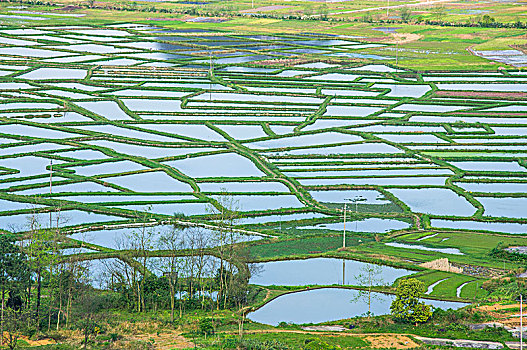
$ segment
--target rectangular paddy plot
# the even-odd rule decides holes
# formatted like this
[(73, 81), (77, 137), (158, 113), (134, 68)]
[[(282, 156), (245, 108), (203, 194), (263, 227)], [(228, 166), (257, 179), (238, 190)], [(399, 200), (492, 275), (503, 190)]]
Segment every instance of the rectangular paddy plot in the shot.
[[(250, 36), (195, 32), (191, 38), (182, 31), (163, 35), (154, 28), (122, 25), (70, 27), (60, 26), (0, 30), (5, 46), (0, 49), (0, 115), (6, 118), (0, 125), (0, 192), (3, 208), (0, 224), (21, 223), (28, 205), (46, 211), (59, 205), (58, 198), (70, 203), (67, 211), (74, 218), (66, 225), (130, 219), (148, 212), (163, 218), (178, 213), (190, 220), (214, 221), (207, 210), (213, 203), (218, 214), (223, 193), (231, 194), (243, 225), (264, 225), (282, 221), (294, 223), (302, 233), (335, 232), (343, 228), (335, 220), (345, 202), (359, 211), (351, 226), (359, 231), (380, 233), (409, 228), (408, 216), (429, 214), (431, 227), (519, 233), (526, 228), (527, 119), (525, 103), (510, 96), (526, 91), (525, 76), (516, 72), (476, 72), (472, 75), (415, 73), (379, 63), (362, 65), (344, 57), (364, 57), (355, 50), (376, 47), (342, 38), (330, 39), (307, 35)], [(299, 60), (287, 68), (268, 61), (285, 59)], [(98, 214), (87, 214), (89, 205), (96, 205)], [(338, 63), (328, 63), (328, 55), (339, 58)], [(52, 171), (51, 195), (47, 185)], [(115, 214), (126, 211), (126, 218)], [(372, 209), (363, 218), (365, 208)]]

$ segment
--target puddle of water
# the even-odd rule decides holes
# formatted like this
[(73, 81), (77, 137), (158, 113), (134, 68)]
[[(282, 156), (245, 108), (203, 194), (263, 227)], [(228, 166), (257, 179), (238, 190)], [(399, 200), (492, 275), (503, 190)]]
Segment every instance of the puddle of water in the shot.
[(85, 125), (81, 126), (75, 126), (75, 128), (83, 130), (88, 130), (101, 133), (105, 133), (107, 137), (117, 136), (121, 136), (129, 138), (133, 138), (141, 140), (157, 141), (164, 142), (185, 142), (185, 140), (174, 138), (167, 137), (151, 133), (125, 128), (127, 127), (119, 127), (111, 125)]
[[(276, 326), (281, 322), (288, 322), (297, 324), (312, 323), (318, 323), (350, 318), (365, 315), (368, 311), (368, 305), (362, 301), (356, 301), (359, 292), (355, 290), (336, 288), (324, 288), (307, 291), (287, 294), (279, 297), (270, 302), (263, 307), (247, 315), (252, 321)], [(389, 307), (394, 296), (378, 293), (374, 293), (375, 297), (372, 300), (371, 310), (374, 315), (382, 315), (391, 313)], [(446, 309), (450, 308), (457, 309), (467, 305), (463, 303), (449, 302), (424, 299), (426, 303), (442, 309)]]
[(0, 132), (13, 135), (20, 135), (34, 137), (38, 138), (57, 139), (62, 139), (81, 136), (80, 135), (56, 130), (53, 130), (45, 128), (41, 128), (33, 126), (17, 124), (0, 125)]
[(351, 260), (345, 260), (329, 258), (313, 258), (302, 260), (290, 260), (261, 263), (257, 265), (262, 269), (262, 272), (252, 276), (249, 282), (253, 284), (266, 286), (275, 285), (301, 286), (306, 285), (323, 285), (342, 284), (344, 275), (344, 284), (349, 285), (359, 285), (360, 281), (357, 278), (357, 274), (360, 269), (372, 266), (378, 266), (381, 270), (380, 275), (376, 277), (381, 279), (387, 284), (392, 284), (396, 279), (413, 273), (413, 271), (386, 266), (382, 266)]
[(523, 92), (527, 91), (527, 84), (505, 84), (507, 83), (499, 84), (488, 83), (482, 84), (473, 83), (465, 84), (460, 84), (454, 83), (450, 84), (446, 83), (440, 83), (436, 86), (441, 90), (461, 90), (484, 91), (512, 91)]
[(265, 95), (244, 94), (226, 93), (218, 92), (214, 92), (210, 94), (206, 93), (191, 98), (197, 100), (227, 101), (249, 101), (270, 102), (283, 103), (306, 104), (319, 104), (323, 102), (323, 99), (310, 97), (279, 96)]
[(328, 203), (347, 203), (349, 204), (348, 208), (353, 212), (353, 202), (357, 202), (363, 204), (385, 204), (390, 202), (379, 191), (371, 190), (329, 190), (327, 191), (311, 191), (309, 192), (312, 197), (319, 202)]
[(101, 140), (99, 141), (93, 141), (85, 142), (91, 145), (103, 147), (111, 149), (119, 153), (148, 158), (152, 159), (166, 157), (183, 155), (202, 152), (208, 152), (216, 149), (210, 148), (184, 148), (160, 147), (141, 145), (137, 145)]
[(335, 81), (352, 82), (360, 76), (358, 75), (349, 74), (337, 73), (328, 73), (323, 75), (313, 76), (305, 79), (314, 80), (331, 81)]
[(455, 185), (464, 189), (471, 192), (501, 193), (527, 193), (527, 183), (476, 183), (456, 182)]
[(81, 55), (83, 56), (64, 57), (49, 59), (46, 60), (46, 62), (55, 63), (72, 63), (89, 61), (97, 59), (105, 58), (105, 56), (95, 55)]
[(260, 177), (265, 175), (249, 159), (234, 153), (225, 153), (191, 158), (167, 162), (165, 164), (175, 168), (187, 175), (194, 178), (207, 177)]
[[(78, 183), (63, 185), (56, 185), (52, 187), (52, 193), (78, 192), (108, 192), (117, 191), (115, 189), (91, 182), (81, 182), (83, 183)], [(30, 189), (17, 192), (17, 194), (24, 195), (31, 195), (50, 194), (50, 189), (48, 185), (43, 187)]]
[(148, 169), (143, 166), (139, 164), (129, 161), (118, 161), (116, 162), (107, 162), (93, 165), (81, 166), (69, 168), (75, 170), (76, 173), (83, 176), (94, 176), (106, 174), (112, 174), (117, 172), (115, 171), (121, 172), (138, 171)]
[(299, 213), (279, 215), (268, 215), (252, 217), (243, 217), (238, 220), (236, 224), (243, 225), (248, 225), (265, 223), (280, 222), (285, 222), (299, 220), (304, 220), (316, 218), (324, 218), (329, 216), (319, 213), (309, 212), (304, 213)]
[(254, 192), (289, 192), (288, 187), (283, 184), (279, 182), (241, 182), (224, 181), (220, 182), (209, 182), (197, 183), (202, 192), (243, 192), (247, 193)]
[(123, 187), (135, 192), (187, 192), (191, 191), (191, 187), (187, 184), (171, 177), (163, 172), (150, 172), (148, 173), (144, 173), (113, 177), (105, 178), (104, 181)]
[(527, 224), (497, 222), (493, 222), (464, 221), (458, 220), (454, 221), (453, 220), (431, 219), (431, 226), (439, 228), (461, 229), (479, 231), (488, 231), (501, 232), (513, 234), (525, 234), (527, 231)]
[(430, 86), (426, 85), (414, 85), (392, 84), (375, 84), (371, 87), (373, 88), (390, 89), (390, 92), (385, 96), (394, 97), (412, 97), (417, 98), (422, 96), (426, 93), (431, 90)]
[(465, 171), (483, 171), (522, 172), (526, 172), (527, 168), (521, 166), (515, 161), (508, 162), (498, 161), (494, 162), (484, 161), (460, 161), (458, 162), (450, 162), (450, 164), (461, 169)]
[(299, 179), (298, 182), (305, 186), (318, 186), (341, 185), (376, 185), (380, 186), (391, 185), (415, 186), (419, 185), (424, 186), (430, 185), (431, 186), (437, 186), (444, 185), (448, 177), (410, 177), (388, 178), (342, 178), (326, 179), (322, 178), (310, 179)]
[[(67, 211), (62, 211), (57, 214), (56, 212), (52, 213), (52, 219), (54, 227), (56, 226), (58, 215), (59, 225), (60, 227), (71, 226), (90, 223), (114, 221), (124, 220), (124, 218), (113, 216), (92, 213), (76, 210), (69, 210)], [(15, 232), (25, 231), (29, 229), (29, 215), (25, 214), (17, 214), (19, 215), (4, 216), (0, 216), (0, 229), (6, 229)], [(49, 213), (35, 213), (35, 219), (42, 224), (42, 227), (49, 227)]]
[(124, 205), (116, 206), (114, 207), (131, 210), (151, 213), (168, 215), (172, 216), (177, 213), (181, 213), (187, 216), (200, 215), (204, 215), (209, 213), (209, 204), (200, 202), (199, 203), (193, 202), (195, 203), (152, 203), (147, 205), (143, 204), (137, 205)]
[(476, 210), (465, 198), (460, 196), (448, 189), (426, 188), (421, 188), (419, 189), (390, 189), (388, 190), (410, 207), (413, 212), (428, 213), (428, 214), (441, 215), (468, 216), (472, 215)]
[[(300, 208), (305, 206), (293, 195), (233, 195), (233, 202), (239, 207), (239, 211), (257, 211), (272, 210), (284, 208)], [(220, 196), (215, 195), (211, 198), (218, 199)]]
[(43, 90), (39, 92), (42, 93), (53, 96), (65, 97), (73, 99), (88, 99), (93, 98), (93, 96), (80, 93), (73, 92), (61, 90)]
[(97, 114), (106, 118), (110, 120), (121, 120), (123, 119), (128, 120), (133, 119), (125, 113), (119, 106), (116, 102), (110, 101), (96, 101), (94, 102), (74, 102), (79, 106), (93, 113)]
[(172, 193), (168, 195), (146, 195), (142, 194), (138, 195), (127, 193), (129, 194), (125, 194), (121, 192), (117, 193), (94, 194), (86, 195), (57, 196), (55, 197), (62, 200), (74, 201), (85, 203), (94, 203), (113, 202), (117, 203), (124, 202), (138, 202), (136, 201), (150, 202), (172, 200), (194, 200), (197, 198), (191, 194), (185, 195), (181, 195)]
[(486, 216), (503, 217), (522, 218), (526, 218), (527, 214), (527, 198), (503, 198), (481, 197), (477, 197), (477, 200), (484, 206), (485, 210), (484, 215)]
[[(361, 232), (382, 233), (386, 233), (391, 231), (405, 229), (411, 225), (403, 221), (388, 219), (370, 218), (358, 221), (348, 221), (346, 225), (347, 232)], [(306, 230), (319, 230), (340, 231), (344, 230), (344, 222), (338, 222), (334, 223), (319, 224), (311, 226), (307, 226), (297, 227), (297, 229)], [(350, 212), (353, 212), (354, 207), (350, 204)]]
[(459, 249), (455, 248), (433, 248), (425, 246), (412, 244), (408, 244), (392, 242), (385, 243), (385, 245), (392, 247), (398, 248), (411, 249), (439, 252), (440, 253), (458, 255), (465, 255)]
[(216, 125), (217, 127), (226, 132), (235, 139), (240, 140), (252, 139), (256, 138), (267, 137), (269, 136), (265, 133), (260, 125)]
[(141, 124), (140, 127), (144, 129), (160, 131), (176, 135), (180, 135), (206, 141), (214, 141), (221, 142), (227, 140), (222, 136), (206, 126), (206, 125), (178, 124)]
[(454, 111), (471, 108), (468, 106), (463, 106), (441, 105), (433, 105), (417, 104), (413, 104), (407, 103), (409, 104), (405, 104), (395, 107), (393, 110), (415, 111), (420, 112), (434, 112), (441, 113)]
[(376, 96), (380, 93), (376, 92), (359, 90), (343, 89), (321, 89), (321, 93), (324, 95), (333, 96), (337, 95), (338, 96)]
[(42, 110), (45, 109), (57, 109), (61, 107), (57, 104), (49, 103), (25, 102), (14, 102), (12, 103), (6, 103), (0, 104), (0, 110), (6, 110), (29, 109)]
[(446, 143), (448, 142), (433, 135), (425, 134), (414, 134), (410, 135), (406, 134), (379, 134), (375, 136), (377, 136), (392, 142), (401, 143)]
[(326, 109), (324, 116), (333, 116), (356, 117), (365, 117), (381, 110), (383, 108), (376, 107), (354, 106), (347, 106), (329, 105)]
[(349, 177), (347, 176), (370, 177), (395, 176), (408, 176), (431, 175), (438, 175), (453, 174), (453, 172), (448, 169), (404, 169), (400, 170), (396, 169), (370, 170), (338, 170), (314, 171), (302, 171), (282, 170), (287, 176), (299, 178), (304, 177), (325, 177), (342, 176)]
[(61, 80), (78, 79), (82, 79), (86, 76), (87, 72), (86, 70), (77, 69), (55, 68), (39, 68), (30, 72), (20, 75), (19, 78), (34, 80), (47, 80), (51, 79), (55, 80), (59, 79)]
[(181, 111), (181, 101), (177, 100), (166, 100), (144, 99), (122, 99), (123, 103), (131, 110), (136, 111), (144, 111), (167, 112), (176, 112)]
[(146, 96), (157, 96), (175, 98), (179, 98), (189, 94), (188, 92), (171, 91), (163, 90), (143, 90), (129, 89), (125, 89), (108, 93), (111, 95), (122, 96), (139, 96), (137, 97)]
[(312, 134), (287, 137), (276, 139), (255, 142), (244, 144), (249, 147), (256, 149), (267, 149), (291, 147), (307, 147), (315, 145), (350, 142), (363, 141), (362, 137), (358, 136), (335, 132), (326, 132), (324, 133)]
[(382, 153), (400, 153), (404, 152), (399, 149), (389, 145), (381, 143), (362, 143), (364, 144), (343, 145), (330, 147), (310, 148), (290, 150), (277, 153), (283, 155), (305, 155), (312, 154), (316, 155), (345, 154), (359, 154)]

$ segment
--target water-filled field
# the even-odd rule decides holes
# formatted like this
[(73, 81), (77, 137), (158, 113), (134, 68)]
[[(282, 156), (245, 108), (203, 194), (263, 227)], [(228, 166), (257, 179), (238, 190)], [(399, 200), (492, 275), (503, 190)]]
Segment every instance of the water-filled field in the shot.
[[(211, 235), (221, 216), (228, 211), (239, 214), (232, 224), (240, 230), (240, 241), (254, 241), (266, 235), (333, 235), (344, 230), (343, 209), (347, 204), (348, 232), (380, 235), (407, 229), (443, 228), (521, 234), (527, 226), (526, 192), (527, 176), (527, 126), (524, 77), (512, 69), (487, 72), (419, 72), (396, 67), (391, 56), (374, 65), (347, 59), (369, 44), (315, 34), (262, 36), (210, 31), (169, 31), (156, 27), (123, 24), (106, 27), (72, 26), (39, 27), (28, 29), (0, 26), (0, 57), (2, 61), (0, 81), (0, 229), (19, 233), (29, 230), (32, 216), (42, 228), (60, 226), (71, 242), (88, 246), (93, 251), (115, 250), (128, 225), (146, 222), (162, 231), (175, 216), (180, 224), (208, 225), (204, 232)], [(382, 246), (399, 253), (409, 250), (463, 257), (460, 249), (393, 242)], [(298, 271), (308, 268), (309, 261), (270, 263), (268, 273), (253, 279), (254, 283), (283, 284), (271, 266), (301, 264)], [(292, 283), (300, 285), (318, 284), (314, 276)], [(390, 281), (406, 274), (406, 270), (389, 271)], [(339, 273), (324, 282), (338, 283)]]

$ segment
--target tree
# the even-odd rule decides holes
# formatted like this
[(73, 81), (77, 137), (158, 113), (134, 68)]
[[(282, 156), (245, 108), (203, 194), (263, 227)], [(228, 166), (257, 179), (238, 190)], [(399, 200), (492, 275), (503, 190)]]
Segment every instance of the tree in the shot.
[[(60, 208), (56, 208), (56, 229), (52, 228), (51, 212), (50, 215), (50, 225), (49, 229), (43, 229), (38, 220), (38, 216), (34, 213), (28, 217), (29, 227), (29, 236), (27, 242), (28, 243), (24, 250), (28, 258), (30, 268), (36, 275), (37, 288), (35, 318), (37, 330), (40, 330), (41, 304), (42, 278), (48, 268), (50, 278), (54, 277), (54, 270), (60, 260), (60, 256), (58, 247), (59, 233), (59, 228), (62, 221)], [(28, 292), (31, 290), (31, 279), (29, 278)], [(30, 295), (27, 302), (30, 303)], [(48, 312), (48, 320), (50, 314)]]
[(220, 210), (211, 205), (208, 212), (216, 217), (215, 244), (219, 253), (219, 287), (217, 299), (217, 308), (219, 309), (221, 304), (226, 305), (227, 301), (227, 295), (226, 291), (228, 274), (224, 272), (234, 274), (234, 264), (224, 264), (225, 261), (231, 261), (235, 253), (235, 245), (238, 241), (239, 235), (233, 229), (233, 227), (239, 219), (239, 214), (240, 208), (239, 201), (227, 193), (226, 189), (222, 188), (221, 193), (216, 200), (219, 204)]
[(431, 311), (430, 306), (420, 301), (425, 289), (424, 283), (414, 278), (404, 279), (399, 281), (396, 290), (396, 297), (393, 301), (390, 307), (392, 315), (397, 321), (416, 323), (425, 323), (431, 316)]
[(151, 220), (150, 208), (145, 208), (146, 213), (136, 212), (142, 223), (143, 223), (139, 229), (126, 232), (117, 242), (118, 249), (127, 253), (119, 258), (110, 260), (107, 265), (107, 269), (110, 276), (110, 283), (114, 289), (118, 289), (122, 293), (123, 299), (127, 303), (138, 312), (144, 311), (146, 308), (144, 293), (145, 284), (146, 280), (144, 276), (150, 273), (149, 268), (152, 263), (149, 252), (155, 248), (155, 236), (158, 234), (146, 224)]
[(408, 7), (404, 6), (404, 8), (403, 6), (399, 12), (400, 17), (402, 21), (407, 22), (410, 20), (412, 13), (410, 9)]
[(20, 248), (16, 245), (13, 237), (9, 235), (0, 235), (0, 296), (1, 300), (0, 321), (0, 345), (3, 345), (4, 319), (7, 307), (6, 302), (8, 298), (12, 300), (18, 297), (24, 286), (29, 274), (26, 255), (21, 252)]
[[(167, 256), (161, 260), (160, 268), (164, 276), (166, 276), (168, 281), (170, 294), (171, 322), (174, 322), (175, 316), (175, 309), (176, 291), (180, 274), (180, 270), (182, 269), (182, 259), (177, 252), (183, 248), (183, 244), (181, 236), (181, 231), (178, 227), (174, 225), (164, 232), (159, 238), (158, 243), (159, 248), (168, 252)], [(180, 318), (182, 311), (180, 307)]]
[(371, 309), (371, 305), (372, 299), (381, 299), (377, 294), (372, 294), (372, 286), (378, 286), (383, 285), (386, 283), (382, 278), (382, 267), (378, 265), (372, 264), (366, 264), (360, 267), (359, 272), (355, 277), (360, 286), (368, 287), (364, 290), (358, 290), (357, 298), (356, 296), (353, 301), (361, 300), (366, 298), (368, 305), (368, 319), (372, 314)]
[(446, 12), (444, 6), (437, 6), (433, 7), (429, 10), (432, 12), (433, 16), (436, 20), (439, 20), (444, 16)]

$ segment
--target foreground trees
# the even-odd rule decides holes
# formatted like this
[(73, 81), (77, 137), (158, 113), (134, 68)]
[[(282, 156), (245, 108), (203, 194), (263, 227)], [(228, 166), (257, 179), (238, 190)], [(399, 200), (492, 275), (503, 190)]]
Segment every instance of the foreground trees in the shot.
[(16, 329), (22, 319), (23, 298), (25, 291), (25, 284), (29, 277), (29, 268), (27, 259), (15, 242), (13, 237), (9, 235), (0, 235), (0, 296), (1, 300), (0, 321), (0, 345), (4, 345), (4, 331), (7, 331), (9, 344), (17, 341), (11, 336), (13, 328)]

